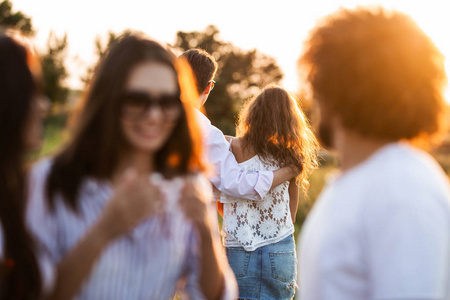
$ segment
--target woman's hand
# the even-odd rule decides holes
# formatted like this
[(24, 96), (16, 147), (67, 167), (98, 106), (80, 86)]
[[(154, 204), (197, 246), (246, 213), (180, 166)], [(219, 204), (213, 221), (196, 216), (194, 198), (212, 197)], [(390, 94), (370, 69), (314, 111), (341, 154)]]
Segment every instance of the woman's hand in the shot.
[(211, 193), (210, 186), (206, 186), (197, 178), (190, 176), (186, 180), (184, 189), (182, 191), (182, 195), (180, 201), (180, 205), (182, 210), (187, 218), (193, 222), (197, 226), (205, 226), (209, 228), (210, 224), (212, 200), (211, 197)]
[(137, 226), (143, 221), (151, 216), (160, 212), (163, 210), (164, 202), (158, 187), (150, 183), (149, 176), (140, 176), (139, 178), (133, 170), (128, 170), (119, 181), (114, 188), (114, 193), (113, 197), (104, 209), (100, 222), (103, 226), (103, 229), (109, 238), (113, 239), (127, 233)]
[(150, 183), (148, 176), (138, 177), (134, 171), (127, 171), (118, 181), (114, 189), (114, 193), (112, 198), (106, 206), (100, 218), (88, 231), (85, 235), (63, 258), (58, 267), (58, 273), (56, 287), (49, 299), (71, 299), (75, 296), (79, 289), (103, 251), (113, 240), (127, 233), (138, 225), (147, 218), (153, 215), (162, 209), (162, 199), (158, 188)]

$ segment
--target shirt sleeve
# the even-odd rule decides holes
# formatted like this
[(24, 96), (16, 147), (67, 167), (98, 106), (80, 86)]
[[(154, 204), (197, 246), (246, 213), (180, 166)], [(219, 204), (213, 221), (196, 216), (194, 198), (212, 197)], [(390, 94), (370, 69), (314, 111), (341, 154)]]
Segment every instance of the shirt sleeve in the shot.
[(371, 288), (371, 299), (444, 299), (448, 288), (450, 259), (450, 229), (448, 217), (448, 209), (443, 209), (435, 199), (429, 199), (434, 196), (420, 191), (409, 192), (399, 189), (395, 196), (385, 195), (379, 199), (372, 199), (366, 208), (363, 224), (364, 224), (365, 250)]
[(261, 171), (253, 173), (247, 173), (241, 169), (230, 149), (230, 145), (226, 140), (223, 134), (218, 128), (214, 127), (204, 115), (197, 111), (197, 114), (202, 132), (205, 149), (209, 161), (213, 166), (214, 172), (209, 178), (210, 180), (218, 190), (232, 197), (239, 198), (243, 198), (251, 200), (262, 200), (270, 189), (273, 181), (273, 171)]

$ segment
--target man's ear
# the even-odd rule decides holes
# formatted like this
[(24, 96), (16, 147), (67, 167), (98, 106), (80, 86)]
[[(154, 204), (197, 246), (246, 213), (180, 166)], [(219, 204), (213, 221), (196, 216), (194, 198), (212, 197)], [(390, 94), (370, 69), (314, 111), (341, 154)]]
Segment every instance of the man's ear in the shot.
[(207, 86), (203, 92), (203, 94), (207, 95), (208, 94), (210, 93), (211, 89), (212, 82), (209, 82)]

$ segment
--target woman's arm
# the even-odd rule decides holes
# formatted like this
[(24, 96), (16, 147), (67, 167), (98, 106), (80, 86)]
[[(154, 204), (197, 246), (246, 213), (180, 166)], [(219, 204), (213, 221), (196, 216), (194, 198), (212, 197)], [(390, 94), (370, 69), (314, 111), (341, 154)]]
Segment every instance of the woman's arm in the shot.
[(281, 168), (274, 171), (273, 172), (274, 175), (273, 180), (271, 187), (271, 189), (286, 181), (291, 180), (295, 180), (295, 175), (296, 177), (299, 173), (294, 166), (287, 166), (282, 168)]
[(296, 178), (294, 178), (290, 180), (289, 189), (289, 193), (290, 203), (289, 201), (291, 216), (293, 224), (295, 223), (297, 210), (298, 210), (299, 194), (299, 188), (296, 182)]
[(221, 299), (223, 295), (230, 291), (233, 291), (236, 284), (234, 280), (230, 282), (230, 278), (226, 263), (225, 255), (221, 246), (217, 230), (217, 215), (215, 212), (214, 205), (209, 201), (210, 197), (205, 192), (205, 186), (209, 184), (205, 179), (205, 185), (198, 180), (193, 180), (189, 182), (185, 188), (181, 202), (181, 208), (186, 216), (192, 223), (196, 227), (199, 239), (200, 259), (200, 268), (199, 285), (203, 294), (206, 299)]
[(107, 233), (108, 232), (104, 226), (104, 224), (96, 224), (73, 249), (68, 252), (57, 267), (57, 280), (52, 294), (48, 299), (50, 300), (71, 299), (76, 295), (85, 279), (87, 279), (95, 262), (112, 239)]

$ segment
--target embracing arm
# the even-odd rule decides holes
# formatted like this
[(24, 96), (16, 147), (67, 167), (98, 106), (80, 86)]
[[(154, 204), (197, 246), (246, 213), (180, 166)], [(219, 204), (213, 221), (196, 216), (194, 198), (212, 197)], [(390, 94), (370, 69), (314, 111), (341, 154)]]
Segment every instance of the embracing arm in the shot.
[(220, 130), (210, 124), (207, 120), (202, 122), (202, 128), (204, 136), (208, 136), (204, 140), (209, 162), (213, 165), (215, 173), (209, 179), (216, 187), (220, 191), (232, 197), (239, 198), (243, 198), (251, 200), (261, 200), (267, 193), (270, 189), (290, 179), (297, 173), (289, 167), (282, 168), (273, 172), (271, 171), (261, 171), (253, 173), (247, 173), (242, 170), (239, 165), (230, 149), (230, 145)]
[(271, 188), (273, 188), (286, 181), (291, 180), (291, 184), (293, 179), (295, 181), (294, 177), (299, 173), (294, 169), (296, 168), (288, 166), (287, 167), (283, 167), (274, 171), (274, 176)]

